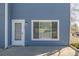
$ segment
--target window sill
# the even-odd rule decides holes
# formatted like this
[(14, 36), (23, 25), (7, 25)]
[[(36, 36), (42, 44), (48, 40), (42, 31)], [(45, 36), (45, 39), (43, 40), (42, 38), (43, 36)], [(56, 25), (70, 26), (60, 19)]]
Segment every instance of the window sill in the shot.
[(59, 39), (32, 39), (32, 41), (59, 41)]

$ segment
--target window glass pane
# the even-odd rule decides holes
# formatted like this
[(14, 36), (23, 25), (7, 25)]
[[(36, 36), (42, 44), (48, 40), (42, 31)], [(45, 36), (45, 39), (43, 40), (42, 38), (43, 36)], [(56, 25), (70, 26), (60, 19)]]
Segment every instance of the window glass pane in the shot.
[(52, 38), (57, 38), (57, 22), (52, 22)]
[(39, 22), (33, 22), (33, 37), (34, 39), (38, 39), (39, 37)]
[(39, 28), (39, 38), (49, 39), (52, 38), (52, 23), (50, 22), (40, 22), (39, 25), (40, 23)]

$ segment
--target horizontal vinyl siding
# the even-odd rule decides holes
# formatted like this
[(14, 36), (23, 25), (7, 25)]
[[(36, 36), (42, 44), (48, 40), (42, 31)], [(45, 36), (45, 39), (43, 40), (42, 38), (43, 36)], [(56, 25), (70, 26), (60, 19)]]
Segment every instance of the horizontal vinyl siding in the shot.
[(5, 4), (4, 3), (0, 3), (0, 48), (4, 48), (5, 40)]
[[(25, 19), (25, 20), (27, 23), (25, 27), (25, 44), (28, 45), (47, 45), (45, 46), (50, 45), (68, 45), (69, 41), (69, 27), (70, 13), (70, 4), (66, 3), (55, 3), (45, 4), (47, 3), (43, 4), (27, 4), (15, 3), (17, 4), (12, 4), (11, 8), (12, 6), (12, 19), (10, 20), (15, 19)], [(59, 31), (60, 30), (59, 32), (60, 34), (59, 33), (60, 39), (59, 41), (32, 41), (31, 38), (31, 20), (34, 20), (32, 19), (37, 20), (59, 20), (59, 26), (60, 24), (59, 28), (60, 27)]]

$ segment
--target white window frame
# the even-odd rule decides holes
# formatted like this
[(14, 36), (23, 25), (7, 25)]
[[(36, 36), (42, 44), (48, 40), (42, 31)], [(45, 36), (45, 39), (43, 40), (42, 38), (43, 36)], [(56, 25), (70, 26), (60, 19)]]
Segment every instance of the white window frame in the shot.
[[(31, 40), (36, 41), (59, 41), (59, 20), (32, 20), (31, 23)], [(50, 39), (34, 39), (33, 36), (33, 22), (57, 22), (58, 23), (57, 26), (57, 39), (54, 38)]]

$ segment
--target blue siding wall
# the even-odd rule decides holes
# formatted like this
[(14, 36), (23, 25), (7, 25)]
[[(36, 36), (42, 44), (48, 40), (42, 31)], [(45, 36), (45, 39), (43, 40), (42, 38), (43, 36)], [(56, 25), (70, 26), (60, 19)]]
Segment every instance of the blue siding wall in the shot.
[(11, 39), (12, 35), (11, 33), (12, 27), (11, 29), (12, 23), (11, 25), (12, 20), (11, 22), (12, 13), (12, 9), (11, 4), (8, 4), (8, 44), (9, 48), (11, 45), (11, 41), (12, 37)]
[[(61, 4), (63, 3), (57, 3), (53, 4), (55, 3), (49, 4), (25, 4), (15, 3), (17, 4), (13, 4), (11, 5), (12, 9), (12, 15), (10, 16), (12, 16), (11, 20), (14, 19), (25, 19), (27, 23), (28, 22), (27, 26), (26, 24), (25, 33), (25, 44), (28, 45), (68, 45), (69, 41), (69, 27), (70, 13), (70, 4), (65, 3)], [(43, 20), (55, 20), (56, 19), (57, 20), (58, 19), (60, 23), (60, 32), (59, 30), (60, 34), (59, 37), (60, 35), (60, 40), (58, 41), (32, 41), (31, 38), (31, 20), (34, 20), (32, 19), (40, 20), (38, 19)]]
[(4, 44), (5, 40), (4, 42), (5, 38), (5, 4), (1, 3), (0, 4), (0, 48), (4, 48)]

